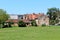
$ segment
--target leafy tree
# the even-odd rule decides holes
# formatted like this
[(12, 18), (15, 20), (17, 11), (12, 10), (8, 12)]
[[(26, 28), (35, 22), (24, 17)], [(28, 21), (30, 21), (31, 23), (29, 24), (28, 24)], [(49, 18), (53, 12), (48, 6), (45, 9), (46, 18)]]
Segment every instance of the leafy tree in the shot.
[[(56, 24), (57, 23), (57, 20), (59, 20), (59, 19), (57, 19), (59, 15), (60, 16), (60, 11), (59, 8), (49, 8), (47, 14), (49, 16), (49, 19), (50, 19), (50, 24)], [(52, 22), (54, 22), (52, 23)], [(59, 21), (58, 22), (59, 22)]]
[[(0, 9), (0, 24), (1, 24), (7, 20), (8, 20), (9, 16), (6, 11), (2, 9)], [(1, 26), (1, 25), (0, 26)]]

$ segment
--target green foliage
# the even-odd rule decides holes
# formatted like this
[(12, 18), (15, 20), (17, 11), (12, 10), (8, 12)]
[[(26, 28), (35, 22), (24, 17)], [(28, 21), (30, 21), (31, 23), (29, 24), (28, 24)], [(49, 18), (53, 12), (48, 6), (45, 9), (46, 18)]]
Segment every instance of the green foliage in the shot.
[(18, 25), (20, 26), (18, 27), (26, 27), (26, 23), (22, 21), (19, 21)]
[(35, 20), (31, 20), (33, 21), (31, 22), (32, 26), (37, 26), (37, 25)]
[(50, 24), (53, 25), (54, 25), (60, 21), (58, 20), (50, 20)]
[(2, 9), (0, 9), (0, 24), (1, 24), (6, 21), (9, 17), (10, 16), (6, 13), (7, 12)]
[(3, 25), (2, 29), (3, 28), (7, 28), (12, 27), (11, 24), (11, 22), (4, 22)]
[(45, 27), (46, 25), (47, 24), (42, 24), (42, 27)]
[(59, 8), (49, 8), (47, 14), (48, 15), (50, 20), (50, 24), (54, 24), (58, 22), (57, 20), (59, 20), (58, 17), (60, 16), (60, 12)]
[(0, 28), (3, 28), (3, 24), (0, 24)]
[(2, 9), (0, 9), (0, 22), (6, 21), (9, 17), (9, 16), (6, 11), (5, 11)]
[(55, 25), (55, 20), (51, 20), (50, 23), (51, 25)]

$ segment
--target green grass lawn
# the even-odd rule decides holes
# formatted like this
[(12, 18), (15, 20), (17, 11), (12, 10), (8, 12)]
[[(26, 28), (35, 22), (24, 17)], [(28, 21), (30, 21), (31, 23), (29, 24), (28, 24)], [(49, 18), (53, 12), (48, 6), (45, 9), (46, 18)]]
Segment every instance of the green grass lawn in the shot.
[(0, 40), (60, 40), (60, 27), (58, 26), (54, 26), (56, 27), (50, 26), (52, 27), (19, 27), (7, 28), (0, 29)]

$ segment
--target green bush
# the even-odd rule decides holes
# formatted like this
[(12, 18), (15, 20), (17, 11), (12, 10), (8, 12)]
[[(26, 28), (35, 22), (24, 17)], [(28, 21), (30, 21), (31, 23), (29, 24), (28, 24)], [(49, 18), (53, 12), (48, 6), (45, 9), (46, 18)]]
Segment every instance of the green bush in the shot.
[(18, 26), (21, 27), (26, 27), (26, 23), (22, 21), (19, 21)]
[(50, 20), (50, 25), (54, 25), (60, 21), (58, 20)]
[(5, 22), (0, 22), (0, 28), (3, 28), (4, 25), (2, 24)]
[(36, 21), (34, 20), (32, 20), (31, 23), (32, 26), (37, 26)]
[(11, 24), (11, 22), (3, 22), (2, 25), (3, 23), (3, 28), (7, 28), (12, 27)]
[(42, 24), (42, 27), (45, 27), (46, 25), (47, 24)]
[(4, 27), (3, 26), (3, 24), (0, 24), (0, 28)]

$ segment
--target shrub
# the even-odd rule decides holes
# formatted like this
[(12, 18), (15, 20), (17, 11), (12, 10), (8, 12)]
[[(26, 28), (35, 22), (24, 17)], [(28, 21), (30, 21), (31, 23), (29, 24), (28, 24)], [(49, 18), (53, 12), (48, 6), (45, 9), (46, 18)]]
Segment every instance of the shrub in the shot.
[(32, 20), (31, 23), (32, 26), (37, 26), (36, 21), (34, 20)]
[(60, 21), (58, 20), (50, 20), (50, 25), (54, 25)]
[(42, 27), (45, 27), (46, 25), (47, 24), (42, 24)]
[(13, 23), (9, 22), (8, 25), (9, 27), (13, 27), (10, 25)]
[(4, 25), (2, 24), (5, 22), (0, 22), (0, 28), (3, 28)]
[(4, 27), (3, 26), (3, 24), (0, 24), (0, 28)]
[(18, 26), (21, 27), (26, 27), (26, 23), (22, 21), (19, 21)]
[(12, 27), (11, 24), (11, 22), (4, 22), (3, 24), (3, 28), (7, 28)]

